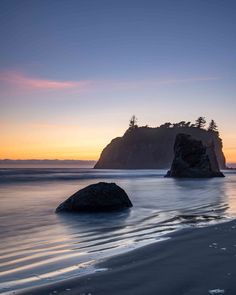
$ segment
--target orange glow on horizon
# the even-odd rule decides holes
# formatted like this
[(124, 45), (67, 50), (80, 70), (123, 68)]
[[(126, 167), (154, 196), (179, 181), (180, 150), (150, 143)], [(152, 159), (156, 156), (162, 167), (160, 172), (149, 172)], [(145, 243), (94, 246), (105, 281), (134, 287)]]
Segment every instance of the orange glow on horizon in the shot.
[(77, 152), (72, 150), (67, 149), (63, 150), (60, 149), (50, 150), (45, 151), (41, 149), (32, 149), (30, 146), (29, 148), (19, 149), (11, 149), (7, 151), (1, 149), (1, 157), (0, 159), (23, 160), (29, 160), (33, 159), (38, 160), (87, 160), (93, 160), (97, 161), (98, 159), (100, 154), (100, 150), (90, 150), (82, 151), (78, 148)]
[[(63, 160), (98, 160), (103, 148), (116, 136), (122, 135), (124, 129), (117, 126), (116, 127), (106, 126), (102, 127), (90, 126), (67, 125), (34, 123), (25, 123), (17, 124), (13, 122), (4, 122), (1, 127), (3, 127), (3, 131), (1, 135), (0, 159), (11, 159), (15, 160), (20, 159), (24, 160), (31, 159), (47, 159), (52, 160), (56, 159)], [(231, 163), (236, 163), (236, 140), (233, 133), (222, 136), (224, 145), (223, 151), (226, 158), (226, 162)]]
[(10, 159), (15, 160), (20, 159), (24, 160), (29, 159), (48, 159), (71, 160), (98, 160), (98, 159), (103, 148), (109, 143), (111, 139), (115, 137), (113, 133), (121, 133), (117, 130), (115, 131), (112, 129), (97, 129), (96, 126), (88, 127), (73, 125), (41, 124), (29, 123), (31, 124), (19, 124), (9, 123), (4, 125), (0, 150), (0, 159)]
[(236, 163), (236, 149), (229, 149), (225, 148), (224, 151), (224, 153), (226, 160), (227, 163)]

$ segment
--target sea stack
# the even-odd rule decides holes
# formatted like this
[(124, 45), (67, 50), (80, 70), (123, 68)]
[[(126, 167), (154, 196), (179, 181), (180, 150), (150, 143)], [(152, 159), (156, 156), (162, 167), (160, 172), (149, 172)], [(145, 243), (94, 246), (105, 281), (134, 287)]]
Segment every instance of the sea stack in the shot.
[(202, 141), (194, 139), (190, 135), (181, 133), (176, 136), (174, 147), (174, 159), (172, 163), (171, 168), (167, 173), (166, 177), (185, 178), (203, 178), (220, 177), (224, 177), (223, 173), (220, 171), (213, 145), (212, 143), (208, 146), (203, 145)]
[(120, 210), (129, 208), (133, 206), (128, 196), (124, 190), (120, 187), (114, 183), (98, 182), (100, 183), (90, 185), (80, 190), (74, 194), (65, 201), (58, 206), (56, 210), (57, 213), (65, 211), (70, 212), (106, 212)]

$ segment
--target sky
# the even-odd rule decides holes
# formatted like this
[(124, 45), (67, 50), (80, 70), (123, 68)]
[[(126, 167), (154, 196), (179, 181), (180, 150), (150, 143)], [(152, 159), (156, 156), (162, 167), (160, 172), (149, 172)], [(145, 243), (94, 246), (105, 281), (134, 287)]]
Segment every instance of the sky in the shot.
[(1, 134), (0, 159), (82, 159), (97, 160), (103, 148), (115, 137), (123, 135), (133, 114), (137, 116), (139, 125), (158, 126), (165, 122), (194, 121), (199, 116), (205, 116), (208, 122), (212, 119), (216, 120), (224, 145), (224, 152), (228, 162), (236, 162), (236, 114), (236, 1), (231, 0), (51, 0), (0, 0), (0, 128)]

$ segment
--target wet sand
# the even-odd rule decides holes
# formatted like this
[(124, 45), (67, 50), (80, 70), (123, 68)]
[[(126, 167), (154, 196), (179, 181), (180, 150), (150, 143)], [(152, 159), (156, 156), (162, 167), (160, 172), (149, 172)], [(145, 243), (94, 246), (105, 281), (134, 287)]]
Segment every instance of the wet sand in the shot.
[(28, 294), (35, 295), (58, 294), (77, 295), (81, 294), (100, 295), (114, 295), (118, 294), (127, 295), (145, 295), (149, 294), (172, 295), (193, 295), (216, 294), (236, 294), (236, 220), (226, 223), (214, 225), (209, 227), (188, 229), (177, 232), (171, 235), (171, 239), (159, 243), (155, 243), (135, 250), (126, 254), (120, 255), (99, 264), (98, 268), (106, 268), (109, 270), (78, 278), (71, 279), (59, 283), (37, 288), (32, 288), (14, 294)]

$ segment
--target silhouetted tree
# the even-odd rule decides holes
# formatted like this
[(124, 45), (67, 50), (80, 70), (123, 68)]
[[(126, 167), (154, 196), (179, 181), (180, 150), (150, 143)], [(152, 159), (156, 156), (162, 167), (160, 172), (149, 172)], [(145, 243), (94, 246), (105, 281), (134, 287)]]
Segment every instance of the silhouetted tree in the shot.
[(173, 128), (178, 128), (179, 127), (179, 123), (173, 123)]
[(198, 128), (203, 128), (205, 126), (206, 122), (205, 117), (199, 116), (201, 117), (197, 118), (195, 126)]
[(138, 127), (137, 123), (137, 119), (135, 115), (133, 115), (130, 120), (129, 123), (129, 128), (130, 130), (134, 129)]
[(185, 121), (181, 121), (177, 124), (180, 125), (177, 127), (187, 127), (187, 122)]
[(177, 123), (175, 123), (174, 122), (173, 127), (176, 128), (186, 127), (186, 122), (185, 121), (181, 121)]
[(185, 125), (185, 127), (190, 127), (191, 126), (191, 122), (189, 120)]
[(210, 122), (207, 130), (210, 131), (214, 132), (218, 132), (218, 128), (214, 120), (211, 120)]
[(171, 124), (173, 123), (167, 122), (159, 126), (162, 128), (169, 128), (173, 125)]

